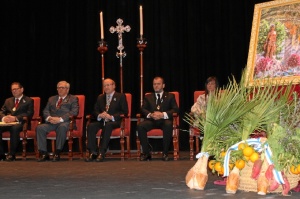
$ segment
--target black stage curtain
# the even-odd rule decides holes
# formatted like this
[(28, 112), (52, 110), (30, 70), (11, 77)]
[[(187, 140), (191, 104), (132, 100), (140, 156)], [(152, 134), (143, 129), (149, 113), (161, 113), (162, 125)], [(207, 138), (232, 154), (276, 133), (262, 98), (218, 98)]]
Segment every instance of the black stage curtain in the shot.
[[(180, 91), (180, 113), (181, 117), (188, 112), (193, 103), (193, 91), (198, 90), (203, 90), (205, 81), (208, 76), (214, 75), (218, 77), (221, 85), (227, 84), (229, 76), (234, 75), (238, 80), (247, 61), (253, 14), (255, 4), (265, 2), (260, 0), (156, 0), (22, 0), (1, 0), (1, 45), (1, 95), (0, 102), (3, 103), (6, 98), (11, 96), (10, 85), (13, 81), (20, 81), (24, 86), (26, 96), (40, 96), (42, 100), (42, 110), (45, 105), (49, 96), (56, 94), (56, 83), (62, 79), (71, 83), (71, 94), (84, 94), (86, 98), (86, 113), (90, 113), (98, 94), (102, 92), (101, 77), (101, 57), (97, 49), (100, 38), (99, 12), (103, 10), (104, 26), (104, 39), (108, 45), (108, 51), (104, 54), (105, 60), (105, 77), (113, 78), (117, 83), (117, 91), (120, 90), (119, 60), (116, 56), (118, 41), (117, 33), (109, 33), (110, 26), (115, 26), (118, 18), (123, 19), (123, 24), (131, 26), (131, 31), (123, 34), (124, 51), (128, 54), (123, 60), (123, 84), (124, 92), (133, 93), (133, 118), (139, 109), (140, 99), (140, 88), (139, 51), (136, 46), (139, 35), (139, 6), (143, 5), (144, 23), (144, 37), (149, 41), (144, 51), (144, 93), (152, 90), (152, 79), (156, 76), (164, 77), (166, 85), (165, 91)], [(181, 150), (188, 149), (188, 133), (182, 130), (180, 144)], [(181, 120), (181, 129), (187, 129), (187, 124)]]

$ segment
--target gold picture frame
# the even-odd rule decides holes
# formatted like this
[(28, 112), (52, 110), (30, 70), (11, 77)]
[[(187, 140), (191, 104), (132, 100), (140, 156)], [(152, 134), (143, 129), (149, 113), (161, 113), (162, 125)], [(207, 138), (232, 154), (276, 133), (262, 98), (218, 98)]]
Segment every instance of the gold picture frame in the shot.
[(246, 76), (247, 78), (246, 83), (248, 86), (252, 86), (259, 82), (261, 84), (268, 82), (275, 85), (279, 85), (296, 84), (300, 83), (300, 0), (279, 0), (256, 4), (254, 10), (252, 28), (246, 70)]

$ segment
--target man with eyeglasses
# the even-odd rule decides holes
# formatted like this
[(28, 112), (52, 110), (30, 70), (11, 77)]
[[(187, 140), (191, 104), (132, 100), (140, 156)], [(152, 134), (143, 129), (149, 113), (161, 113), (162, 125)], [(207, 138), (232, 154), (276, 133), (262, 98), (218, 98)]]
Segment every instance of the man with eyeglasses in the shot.
[[(89, 124), (87, 128), (87, 133), (88, 145), (87, 147), (90, 153), (89, 157), (84, 161), (89, 162), (94, 161), (98, 162), (102, 162), (104, 160), (105, 156), (113, 129), (120, 127), (121, 123), (121, 114), (128, 114), (128, 107), (126, 98), (125, 94), (121, 93), (115, 92), (115, 82), (111, 79), (108, 78), (103, 81), (104, 94), (99, 95), (96, 102), (94, 106), (93, 116), (98, 120)], [(102, 137), (100, 145), (99, 154), (98, 152), (96, 142), (96, 133), (102, 128)]]
[[(0, 127), (0, 161), (4, 160), (8, 161), (12, 161), (16, 160), (16, 154), (18, 146), (20, 139), (20, 135), (19, 135), (23, 128), (23, 117), (28, 117), (30, 120), (33, 115), (34, 111), (33, 106), (33, 100), (29, 97), (23, 94), (24, 89), (22, 85), (18, 82), (13, 82), (11, 85), (11, 90), (13, 97), (7, 98), (4, 103), (0, 111), (0, 121), (5, 125)], [(6, 157), (3, 148), (2, 133), (9, 130), (10, 136), (10, 151)]]
[(60, 160), (60, 154), (63, 149), (64, 143), (65, 145), (67, 131), (69, 130), (70, 116), (77, 116), (79, 111), (78, 97), (74, 95), (69, 94), (70, 84), (65, 81), (60, 81), (57, 85), (57, 89), (58, 95), (53, 96), (49, 98), (46, 106), (43, 111), (43, 116), (46, 122), (43, 124), (37, 126), (36, 130), (37, 136), (38, 148), (40, 155), (39, 162), (47, 161), (50, 159), (47, 150), (47, 134), (51, 131), (56, 131), (56, 148), (54, 156), (52, 161), (56, 162)]

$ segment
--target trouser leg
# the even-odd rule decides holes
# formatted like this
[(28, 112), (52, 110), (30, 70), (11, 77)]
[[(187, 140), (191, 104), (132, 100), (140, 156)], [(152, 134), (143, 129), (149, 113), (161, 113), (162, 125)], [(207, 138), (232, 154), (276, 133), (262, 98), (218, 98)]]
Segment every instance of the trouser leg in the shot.
[(87, 128), (87, 134), (88, 144), (87, 148), (88, 148), (90, 153), (92, 153), (97, 154), (97, 150), (96, 137), (97, 132), (99, 131), (102, 125), (100, 122), (92, 122), (94, 123), (90, 123)]

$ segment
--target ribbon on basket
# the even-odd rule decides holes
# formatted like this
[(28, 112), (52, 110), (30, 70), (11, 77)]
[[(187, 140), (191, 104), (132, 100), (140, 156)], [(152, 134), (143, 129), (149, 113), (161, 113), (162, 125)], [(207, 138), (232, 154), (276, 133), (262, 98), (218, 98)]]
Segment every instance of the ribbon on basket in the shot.
[[(224, 166), (223, 164), (224, 169), (224, 173), (223, 177), (225, 177), (229, 175), (229, 163), (230, 155), (231, 151), (236, 150), (234, 151), (238, 150), (238, 146), (240, 143), (244, 143), (247, 142), (247, 144), (253, 146), (254, 150), (258, 152), (262, 152), (264, 150), (267, 161), (270, 165), (274, 163), (273, 162), (271, 158), (272, 154), (272, 152), (268, 144), (267, 143), (263, 145), (261, 141), (261, 138), (250, 138), (252, 139), (247, 139), (245, 142), (244, 140), (237, 143), (228, 148), (224, 160)], [(272, 172), (275, 179), (279, 184), (284, 184), (284, 181), (281, 172), (280, 172), (275, 169), (274, 168)]]
[(202, 156), (206, 156), (208, 158), (209, 157), (209, 153), (207, 152), (201, 152), (197, 154), (196, 157), (198, 159), (202, 157)]

